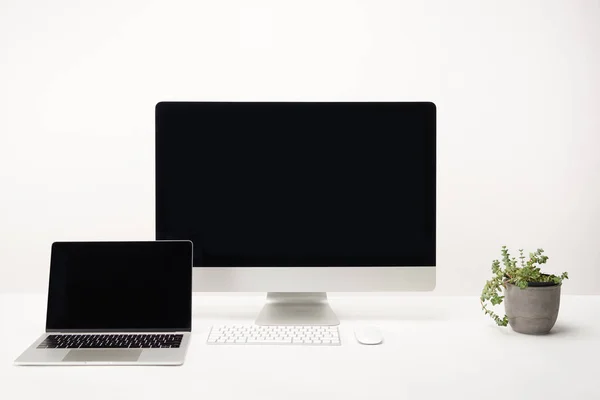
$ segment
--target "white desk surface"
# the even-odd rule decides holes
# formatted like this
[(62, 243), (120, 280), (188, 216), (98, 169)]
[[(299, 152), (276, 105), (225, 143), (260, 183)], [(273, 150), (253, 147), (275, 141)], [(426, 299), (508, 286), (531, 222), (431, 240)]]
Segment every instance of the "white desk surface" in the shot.
[[(330, 295), (330, 302), (341, 320), (340, 330), (343, 345), (339, 347), (278, 346), (209, 346), (204, 343), (211, 324), (236, 323), (251, 323), (264, 302), (263, 297), (207, 296), (194, 296), (193, 336), (185, 364), (180, 367), (16, 367), (12, 361), (44, 331), (46, 299), (43, 295), (2, 294), (0, 298), (0, 398), (73, 399), (187, 399), (204, 400), (227, 399), (489, 399), (562, 399), (569, 400), (600, 399), (600, 296), (563, 296), (559, 318), (552, 333), (545, 336), (528, 336), (494, 326), (492, 321), (482, 314), (476, 297)], [(378, 346), (359, 345), (353, 338), (353, 327), (372, 323), (383, 330), (386, 342)]]

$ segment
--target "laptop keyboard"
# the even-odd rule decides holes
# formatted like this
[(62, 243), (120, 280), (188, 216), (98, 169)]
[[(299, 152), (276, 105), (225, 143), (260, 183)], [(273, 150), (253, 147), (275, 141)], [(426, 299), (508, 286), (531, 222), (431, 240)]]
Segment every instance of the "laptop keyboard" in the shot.
[(50, 335), (41, 343), (36, 347), (39, 349), (48, 349), (63, 348), (67, 349), (82, 348), (179, 348), (184, 334), (84, 334), (68, 334), (66, 335)]

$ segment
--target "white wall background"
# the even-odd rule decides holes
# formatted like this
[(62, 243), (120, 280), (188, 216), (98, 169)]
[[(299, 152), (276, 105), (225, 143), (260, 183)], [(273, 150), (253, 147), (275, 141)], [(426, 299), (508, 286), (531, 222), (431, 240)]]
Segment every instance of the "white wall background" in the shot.
[(550, 257), (548, 267), (551, 272), (569, 271), (572, 279), (564, 286), (565, 293), (600, 294), (600, 6), (599, 1), (363, 0), (316, 1), (246, 0), (90, 1), (64, 0), (46, 1), (2, 0), (0, 12), (0, 291), (46, 291), (50, 244), (57, 240), (153, 240), (154, 228), (154, 104), (161, 100), (432, 100), (438, 105), (439, 202), (438, 225), (438, 285), (435, 294), (478, 294), (502, 243), (531, 250), (542, 246)]

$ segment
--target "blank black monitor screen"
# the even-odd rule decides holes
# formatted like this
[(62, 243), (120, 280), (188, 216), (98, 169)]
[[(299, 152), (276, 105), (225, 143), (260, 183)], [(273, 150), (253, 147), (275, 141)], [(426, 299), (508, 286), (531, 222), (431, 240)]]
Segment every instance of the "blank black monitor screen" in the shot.
[(192, 275), (192, 243), (188, 242), (57, 242), (52, 245), (46, 329), (52, 331), (191, 331)]
[(305, 103), (285, 102), (161, 102), (156, 107), (156, 239), (190, 239), (194, 244), (194, 266), (217, 267), (296, 266), (435, 266), (436, 232), (436, 109), (434, 103), (356, 102)]

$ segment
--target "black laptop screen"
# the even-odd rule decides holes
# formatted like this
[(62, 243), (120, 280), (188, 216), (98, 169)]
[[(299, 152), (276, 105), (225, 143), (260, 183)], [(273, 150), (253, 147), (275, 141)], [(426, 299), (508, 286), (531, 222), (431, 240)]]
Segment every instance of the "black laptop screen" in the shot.
[(46, 330), (51, 331), (191, 331), (192, 243), (186, 241), (168, 242), (56, 242), (52, 248)]

